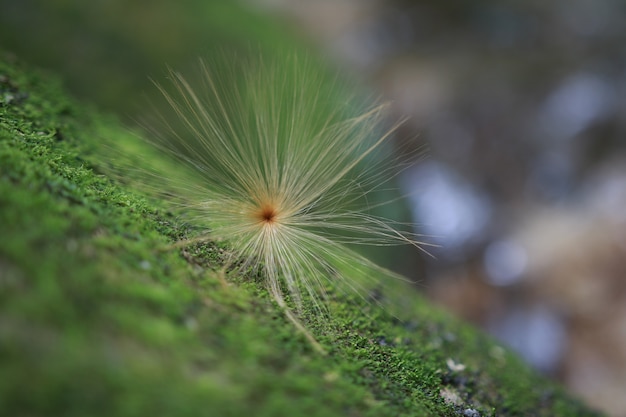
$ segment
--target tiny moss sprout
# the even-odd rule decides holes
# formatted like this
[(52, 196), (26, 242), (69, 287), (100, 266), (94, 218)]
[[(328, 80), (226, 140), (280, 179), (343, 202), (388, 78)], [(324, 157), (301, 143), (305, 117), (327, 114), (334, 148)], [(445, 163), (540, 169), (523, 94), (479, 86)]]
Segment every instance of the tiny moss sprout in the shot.
[(150, 124), (150, 143), (178, 164), (180, 171), (168, 178), (167, 197), (182, 207), (190, 221), (206, 227), (206, 233), (192, 241), (224, 240), (232, 250), (227, 263), (230, 269), (259, 271), (264, 278), (268, 291), (287, 316), (318, 350), (323, 350), (298, 319), (291, 305), (300, 310), (306, 297), (317, 311), (323, 311), (328, 285), (363, 294), (364, 283), (395, 275), (354, 251), (354, 245), (364, 244), (381, 246), (407, 244), (422, 248), (417, 235), (403, 229), (397, 223), (370, 213), (373, 205), (367, 197), (395, 175), (398, 167), (388, 164), (388, 142), (395, 128), (382, 129), (387, 105), (365, 106), (307, 59), (291, 56), (270, 63), (260, 58), (234, 58), (217, 64), (200, 62), (199, 77), (193, 80), (170, 69), (167, 82), (155, 82), (170, 109), (158, 111), (158, 120)]

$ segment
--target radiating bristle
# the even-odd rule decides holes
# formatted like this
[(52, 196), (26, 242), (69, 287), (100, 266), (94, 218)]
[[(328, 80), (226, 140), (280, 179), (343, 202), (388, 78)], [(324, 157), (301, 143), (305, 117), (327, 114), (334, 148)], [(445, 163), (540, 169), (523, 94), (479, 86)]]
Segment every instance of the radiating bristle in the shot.
[(331, 280), (346, 288), (359, 290), (364, 276), (393, 276), (347, 247), (346, 243), (382, 245), (409, 244), (420, 247), (415, 234), (395, 230), (390, 221), (368, 214), (365, 204), (367, 194), (391, 176), (392, 168), (383, 167), (375, 155), (388, 140), (393, 129), (385, 131), (380, 128), (386, 105), (376, 105), (368, 108), (342, 91), (337, 82), (329, 81), (307, 61), (297, 57), (267, 65), (262, 59), (232, 62), (218, 70), (201, 62), (201, 80), (195, 84), (176, 72), (170, 71), (171, 86), (157, 85), (172, 109), (171, 115), (161, 115), (162, 128), (155, 132), (153, 143), (178, 161), (197, 180), (193, 181), (173, 180), (174, 196), (194, 220), (210, 229), (209, 238), (225, 239), (233, 246), (232, 260), (264, 271), (268, 289), (280, 306), (285, 306), (284, 294), (288, 293), (297, 308), (302, 305), (302, 290), (323, 310), (324, 284)]

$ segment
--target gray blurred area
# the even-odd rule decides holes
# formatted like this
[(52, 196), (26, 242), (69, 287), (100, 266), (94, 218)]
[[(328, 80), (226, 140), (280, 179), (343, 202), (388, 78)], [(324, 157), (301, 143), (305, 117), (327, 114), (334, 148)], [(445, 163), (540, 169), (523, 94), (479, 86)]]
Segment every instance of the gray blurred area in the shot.
[(614, 416), (626, 416), (626, 178), (626, 3), (617, 0), (433, 1), (385, 0), (359, 0), (327, 1), (251, 0), (253, 6), (297, 22), (328, 54), (393, 103), (396, 117), (411, 117), (398, 134), (399, 143), (428, 144), (428, 157), (402, 176), (404, 191), (409, 195), (418, 231), (434, 236), (429, 240), (442, 246), (431, 251), (436, 258), (414, 268), (425, 292), (440, 304), (484, 328), (517, 351), (537, 368), (559, 379), (588, 402)]

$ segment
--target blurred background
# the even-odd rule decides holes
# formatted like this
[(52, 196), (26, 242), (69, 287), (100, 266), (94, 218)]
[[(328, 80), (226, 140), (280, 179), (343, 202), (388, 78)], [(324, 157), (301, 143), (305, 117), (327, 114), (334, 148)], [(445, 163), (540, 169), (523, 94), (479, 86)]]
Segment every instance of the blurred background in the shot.
[(141, 115), (143, 101), (136, 97), (155, 94), (148, 77), (163, 78), (166, 63), (184, 72), (201, 56), (259, 46), (270, 55), (282, 49), (313, 49), (376, 94), (393, 103), (394, 118), (410, 117), (397, 134), (398, 148), (415, 148), (427, 144), (427, 156), (399, 178), (419, 232), (434, 236), (428, 240), (441, 246), (430, 250), (434, 257), (407, 255), (397, 267), (420, 282), (419, 289), (438, 304), (482, 328), (517, 351), (536, 368), (562, 382), (590, 404), (615, 416), (626, 416), (626, 152), (626, 3), (620, 0), (442, 0), (344, 0), (138, 1), (4, 0), (0, 2), (0, 46), (24, 60), (59, 73), (74, 94), (129, 121)]

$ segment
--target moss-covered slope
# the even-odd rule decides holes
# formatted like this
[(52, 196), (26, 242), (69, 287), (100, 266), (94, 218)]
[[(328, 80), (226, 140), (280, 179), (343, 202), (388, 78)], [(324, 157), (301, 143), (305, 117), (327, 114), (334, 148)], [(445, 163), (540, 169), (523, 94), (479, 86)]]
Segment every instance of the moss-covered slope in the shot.
[(15, 416), (187, 416), (452, 416), (456, 415), (541, 416), (597, 416), (549, 382), (537, 376), (510, 353), (493, 343), (490, 339), (434, 308), (414, 293), (391, 301), (405, 309), (410, 320), (402, 322), (373, 305), (343, 297), (335, 297), (331, 322), (321, 327), (311, 324), (316, 335), (329, 352), (326, 357), (316, 353), (268, 297), (260, 280), (229, 275), (227, 286), (213, 270), (219, 263), (220, 247), (212, 245), (162, 251), (170, 243), (189, 233), (189, 227), (158, 204), (107, 178), (92, 155), (99, 138), (130, 135), (116, 121), (101, 116), (66, 97), (57, 81), (26, 68), (4, 53), (0, 57), (0, 414)]

